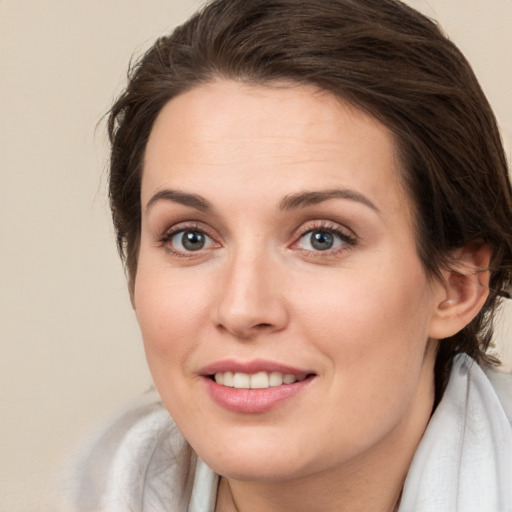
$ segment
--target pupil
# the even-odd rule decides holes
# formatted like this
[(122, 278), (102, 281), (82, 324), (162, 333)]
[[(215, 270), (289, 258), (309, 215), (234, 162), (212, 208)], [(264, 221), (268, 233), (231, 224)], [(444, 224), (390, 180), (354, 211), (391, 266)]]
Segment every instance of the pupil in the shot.
[(204, 235), (202, 233), (195, 231), (188, 231), (183, 234), (182, 243), (185, 249), (193, 251), (202, 249), (204, 247), (205, 243)]
[(329, 232), (320, 231), (313, 233), (311, 244), (314, 248), (321, 251), (326, 250), (331, 248), (333, 244), (333, 237)]

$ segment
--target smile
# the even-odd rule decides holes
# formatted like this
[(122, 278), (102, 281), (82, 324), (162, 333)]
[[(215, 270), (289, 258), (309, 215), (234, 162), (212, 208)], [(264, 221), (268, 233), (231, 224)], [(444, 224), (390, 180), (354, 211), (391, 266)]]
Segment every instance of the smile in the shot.
[(223, 360), (209, 365), (201, 371), (202, 381), (208, 394), (214, 402), (223, 408), (233, 412), (245, 414), (265, 413), (277, 407), (283, 406), (295, 397), (304, 393), (310, 388), (317, 379), (318, 375), (310, 370), (296, 368), (276, 362), (259, 360), (244, 362), (229, 360)]
[(227, 372), (218, 372), (213, 375), (213, 378), (217, 384), (227, 387), (239, 389), (265, 389), (271, 387), (275, 387), (302, 381), (307, 378), (305, 374), (297, 375), (289, 373), (283, 373), (275, 371), (271, 372), (262, 371), (252, 374), (237, 372), (225, 371)]

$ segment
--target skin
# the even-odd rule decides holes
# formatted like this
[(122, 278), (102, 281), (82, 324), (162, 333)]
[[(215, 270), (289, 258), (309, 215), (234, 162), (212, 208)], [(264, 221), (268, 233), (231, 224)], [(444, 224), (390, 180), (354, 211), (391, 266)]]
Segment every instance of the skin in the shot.
[[(159, 114), (147, 144), (142, 183), (142, 227), (138, 268), (132, 300), (143, 336), (148, 363), (159, 393), (187, 440), (206, 463), (222, 476), (216, 511), (390, 511), (395, 505), (412, 457), (430, 417), (434, 394), (433, 371), (437, 338), (467, 322), (460, 309), (456, 323), (447, 312), (467, 296), (450, 292), (449, 285), (427, 278), (417, 255), (410, 201), (400, 183), (401, 170), (391, 133), (374, 118), (313, 87), (285, 85), (259, 86), (220, 80), (192, 89), (169, 102)], [(254, 414), (233, 412), (217, 404), (208, 393), (200, 372), (205, 366), (228, 358), (236, 361), (269, 360), (307, 370), (315, 375), (299, 393), (265, 412)], [(317, 203), (281, 209), (283, 200), (297, 193), (335, 189), (349, 190), (344, 197), (332, 197)], [(311, 231), (341, 231), (332, 250), (320, 251), (311, 245)], [(180, 228), (205, 232), (205, 248), (189, 252), (182, 246)], [(199, 195), (209, 204), (184, 204), (167, 190)]]

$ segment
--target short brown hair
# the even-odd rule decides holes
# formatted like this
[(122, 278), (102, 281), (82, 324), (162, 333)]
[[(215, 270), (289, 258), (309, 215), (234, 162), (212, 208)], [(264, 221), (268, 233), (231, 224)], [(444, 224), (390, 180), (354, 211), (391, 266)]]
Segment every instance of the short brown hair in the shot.
[(168, 36), (160, 38), (130, 70), (128, 85), (110, 111), (109, 132), (112, 147), (110, 169), (110, 196), (118, 247), (127, 267), (131, 290), (136, 277), (141, 215), (140, 190), (146, 144), (156, 117), (166, 103), (178, 94), (219, 77), (259, 84), (281, 81), (315, 85), (372, 114), (394, 133), (404, 170), (403, 179), (415, 209), (418, 253), (428, 275), (438, 276), (441, 267), (448, 265), (450, 252), (475, 240), (486, 243), (493, 249), (489, 296), (482, 310), (468, 326), (440, 346), (436, 368), (436, 389), (442, 393), (454, 354), (464, 351), (480, 363), (492, 361), (486, 353), (492, 337), (492, 318), (502, 290), (510, 285), (512, 262), (512, 197), (506, 161), (495, 118), (470, 66), (456, 46), (447, 39), (435, 23), (398, 0), (215, 0)]

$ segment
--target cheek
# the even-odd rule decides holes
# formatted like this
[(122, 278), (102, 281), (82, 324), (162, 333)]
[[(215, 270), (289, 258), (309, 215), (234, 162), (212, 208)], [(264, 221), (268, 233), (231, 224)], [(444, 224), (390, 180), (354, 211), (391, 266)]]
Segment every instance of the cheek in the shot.
[[(325, 278), (313, 280), (294, 292), (298, 308), (295, 315), (308, 339), (330, 357), (333, 367), (341, 367), (349, 373), (357, 373), (361, 367), (368, 367), (374, 372), (396, 367), (398, 361), (408, 367), (420, 364), (428, 337), (431, 303), (428, 284), (420, 264), (410, 265), (407, 271), (395, 267), (391, 261), (387, 264), (381, 258), (380, 265), (365, 266), (366, 271), (360, 272), (355, 269), (344, 269)], [(309, 289), (305, 294), (302, 289)]]
[(134, 295), (135, 311), (142, 335), (148, 362), (152, 371), (159, 365), (166, 367), (179, 365), (184, 361), (187, 354), (199, 341), (200, 335), (207, 321), (208, 315), (208, 299), (206, 286), (200, 286), (194, 278), (185, 272), (172, 272), (167, 269), (161, 269), (154, 267), (147, 268), (142, 265), (137, 276)]
[(205, 293), (191, 284), (191, 280), (182, 278), (179, 273), (171, 272), (167, 269), (152, 267), (148, 269), (142, 266), (137, 277), (134, 295), (137, 319), (141, 330), (147, 362), (155, 386), (167, 407), (177, 422), (183, 423), (183, 416), (195, 415), (195, 405), (188, 397), (195, 384), (190, 368), (190, 356), (199, 350), (207, 313)]
[(420, 269), (413, 280), (394, 279), (393, 287), (391, 281), (380, 277), (378, 271), (360, 279), (344, 279), (337, 290), (315, 294), (304, 301), (299, 315), (302, 319), (302, 329), (310, 343), (329, 360), (326, 369), (326, 381), (334, 403), (344, 405), (337, 410), (326, 408), (324, 412), (332, 419), (325, 421), (325, 437), (336, 436), (336, 425), (349, 421), (353, 426), (353, 431), (370, 437), (380, 429), (391, 428), (391, 423), (403, 414), (422, 376), (426, 347), (428, 342), (429, 302), (428, 286)]

